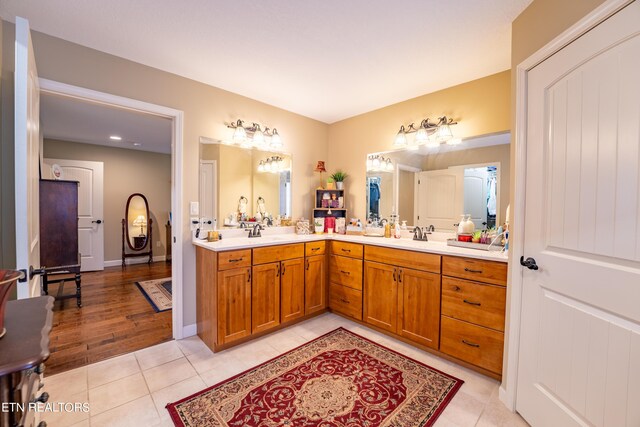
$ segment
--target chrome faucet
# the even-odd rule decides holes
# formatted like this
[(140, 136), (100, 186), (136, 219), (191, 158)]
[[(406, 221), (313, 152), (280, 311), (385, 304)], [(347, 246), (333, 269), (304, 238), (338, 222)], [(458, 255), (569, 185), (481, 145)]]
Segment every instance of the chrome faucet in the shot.
[(414, 235), (413, 240), (421, 241), (423, 236), (422, 231), (420, 227), (416, 226), (414, 229)]
[(435, 232), (435, 228), (434, 225), (430, 225), (427, 227), (427, 231), (428, 233)]
[(264, 228), (258, 223), (256, 223), (251, 231), (249, 231), (248, 237), (251, 238), (257, 237), (261, 237), (261, 230)]

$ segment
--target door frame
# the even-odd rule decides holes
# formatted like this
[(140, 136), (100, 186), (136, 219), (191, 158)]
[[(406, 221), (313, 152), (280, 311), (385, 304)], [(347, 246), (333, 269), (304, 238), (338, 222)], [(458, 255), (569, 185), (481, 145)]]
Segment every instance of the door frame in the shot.
[(172, 281), (173, 285), (172, 300), (172, 331), (174, 339), (180, 339), (193, 334), (191, 330), (185, 332), (183, 318), (183, 279), (182, 275), (183, 255), (183, 140), (184, 115), (183, 111), (155, 104), (58, 82), (41, 78), (39, 80), (41, 92), (75, 98), (95, 103), (117, 107), (168, 118), (172, 120), (172, 138), (171, 167), (172, 171), (171, 200), (173, 244), (172, 245)]
[(507, 289), (507, 318), (503, 376), (504, 380), (499, 389), (499, 398), (510, 410), (515, 411), (519, 354), (521, 322), (523, 271), (518, 262), (519, 258), (524, 255), (524, 225), (526, 210), (526, 194), (525, 187), (526, 181), (527, 117), (527, 103), (528, 73), (536, 66), (635, 0), (606, 0), (606, 1), (518, 65), (516, 69), (515, 141), (511, 140), (515, 151), (515, 177), (512, 213), (513, 217), (511, 231), (509, 261), (509, 285)]

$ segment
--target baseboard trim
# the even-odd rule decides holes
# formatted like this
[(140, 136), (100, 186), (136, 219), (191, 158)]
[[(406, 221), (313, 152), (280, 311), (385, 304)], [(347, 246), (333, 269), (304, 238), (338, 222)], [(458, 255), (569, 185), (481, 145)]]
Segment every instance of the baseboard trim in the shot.
[(197, 324), (192, 324), (183, 327), (183, 333), (182, 338), (186, 338), (191, 336), (195, 336), (197, 333)]
[[(126, 260), (126, 265), (143, 264), (148, 262), (148, 256), (140, 256), (142, 257), (128, 258)], [(122, 259), (117, 259), (119, 260), (114, 260), (104, 261), (104, 267), (113, 267), (122, 265)], [(158, 256), (153, 257), (153, 262), (160, 262), (166, 260), (166, 255)]]

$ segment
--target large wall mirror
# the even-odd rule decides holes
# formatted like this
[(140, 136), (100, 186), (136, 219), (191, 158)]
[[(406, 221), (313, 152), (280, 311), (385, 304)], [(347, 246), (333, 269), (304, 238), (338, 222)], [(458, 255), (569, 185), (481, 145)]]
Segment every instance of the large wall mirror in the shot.
[(436, 148), (421, 147), (416, 150), (401, 150), (368, 154), (366, 161), (367, 166), (366, 185), (367, 219), (374, 222), (395, 215), (410, 226), (434, 226), (437, 230), (454, 231), (462, 215), (469, 215), (478, 229), (495, 227), (504, 224), (509, 196), (510, 133), (504, 133), (466, 139), (459, 145), (451, 146), (444, 144)]
[(291, 155), (287, 154), (229, 145), (216, 140), (200, 138), (200, 171), (199, 194), (200, 216), (205, 221), (216, 219), (219, 227), (237, 227), (241, 225), (242, 220), (256, 218), (264, 223), (277, 224), (276, 218), (291, 217)]
[(148, 262), (151, 263), (153, 258), (153, 246), (152, 231), (153, 221), (150, 215), (149, 206), (146, 197), (140, 193), (135, 193), (130, 195), (126, 202), (125, 211), (125, 216), (122, 220), (122, 267), (126, 266), (125, 260), (129, 257), (137, 257), (145, 255), (149, 256)]

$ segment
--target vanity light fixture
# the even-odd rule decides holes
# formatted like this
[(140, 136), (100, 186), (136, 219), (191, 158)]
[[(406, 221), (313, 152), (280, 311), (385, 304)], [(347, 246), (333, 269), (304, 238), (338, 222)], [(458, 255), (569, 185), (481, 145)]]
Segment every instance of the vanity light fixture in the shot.
[(264, 160), (260, 160), (257, 170), (259, 172), (265, 172), (278, 173), (286, 170), (284, 166), (285, 166), (284, 158), (280, 156), (271, 156)]
[(238, 119), (238, 120), (232, 123), (226, 124), (227, 127), (233, 130), (232, 142), (240, 145), (246, 148), (254, 147), (259, 148), (265, 148), (278, 149), (282, 148), (282, 140), (276, 128), (271, 129), (265, 126), (263, 130), (259, 124), (254, 122), (248, 127), (243, 120)]
[(390, 158), (387, 158), (381, 155), (370, 155), (367, 160), (367, 172), (391, 172), (395, 169), (393, 163)]
[[(402, 148), (406, 147), (410, 149), (418, 149), (422, 144), (432, 148), (438, 146), (442, 143), (446, 143), (450, 145), (454, 145), (461, 142), (459, 139), (454, 142), (449, 142), (455, 139), (450, 126), (458, 123), (444, 116), (438, 119), (438, 123), (431, 122), (429, 118), (423, 119), (417, 128), (413, 122), (406, 127), (402, 125), (394, 140), (394, 147)], [(410, 143), (406, 135), (412, 133), (417, 133)]]

